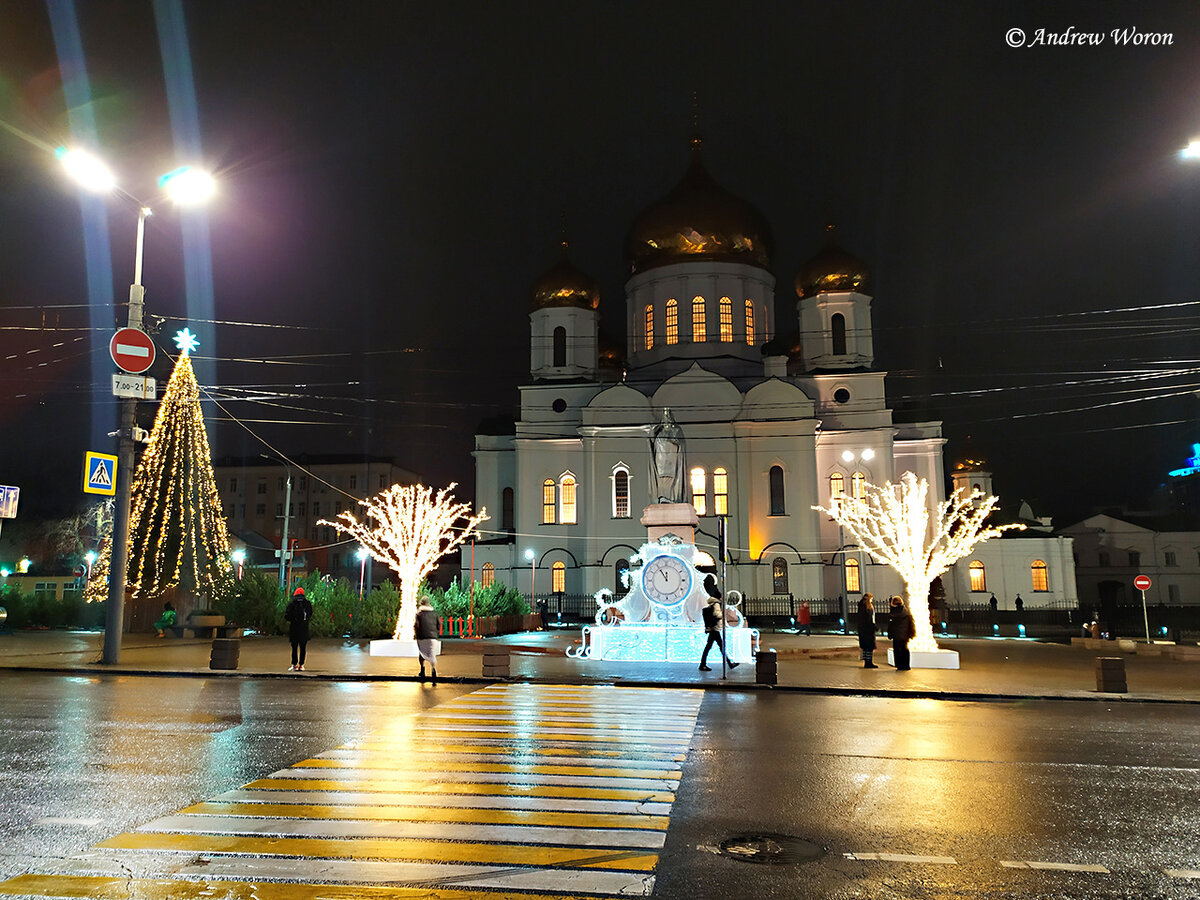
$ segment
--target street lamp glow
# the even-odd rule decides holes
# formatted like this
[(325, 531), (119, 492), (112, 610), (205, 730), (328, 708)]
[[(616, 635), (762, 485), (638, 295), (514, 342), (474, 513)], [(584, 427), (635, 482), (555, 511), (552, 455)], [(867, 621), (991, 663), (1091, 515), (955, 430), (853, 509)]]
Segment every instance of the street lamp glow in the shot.
[(165, 174), (158, 179), (158, 185), (172, 201), (181, 206), (199, 205), (207, 201), (216, 193), (216, 183), (211, 174), (190, 166), (183, 166)]
[(863, 450), (861, 454), (861, 459), (865, 461), (869, 461), (873, 459), (874, 455), (875, 455), (872, 449), (868, 448)]
[(369, 554), (366, 549), (360, 547), (355, 553), (356, 558), (361, 562), (365, 561), (365, 560)]
[(1200, 139), (1193, 139), (1183, 148), (1179, 152), (1180, 159), (1191, 161), (1200, 159)]
[(535, 553), (533, 549), (525, 549), (525, 558), (531, 561), (535, 558)]
[(93, 551), (89, 550), (85, 555), (85, 559), (90, 567), (95, 561), (98, 555)]
[(55, 150), (55, 154), (71, 179), (88, 191), (99, 193), (109, 193), (115, 190), (117, 184), (115, 176), (111, 170), (100, 158), (85, 150), (60, 146)]
[(234, 550), (231, 555), (232, 561), (240, 566), (245, 561), (245, 551), (241, 549)]

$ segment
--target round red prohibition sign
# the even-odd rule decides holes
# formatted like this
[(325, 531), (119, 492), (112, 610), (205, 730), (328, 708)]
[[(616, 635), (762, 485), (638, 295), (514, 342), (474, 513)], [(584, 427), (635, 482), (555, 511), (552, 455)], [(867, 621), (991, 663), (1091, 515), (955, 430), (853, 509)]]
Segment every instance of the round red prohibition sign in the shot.
[(1134, 587), (1139, 590), (1145, 591), (1151, 587), (1152, 582), (1150, 577), (1144, 574), (1140, 574), (1134, 578)]
[(156, 351), (152, 339), (142, 331), (132, 328), (121, 328), (110, 341), (110, 354), (115, 364), (124, 371), (131, 374), (139, 374), (148, 370), (154, 362)]

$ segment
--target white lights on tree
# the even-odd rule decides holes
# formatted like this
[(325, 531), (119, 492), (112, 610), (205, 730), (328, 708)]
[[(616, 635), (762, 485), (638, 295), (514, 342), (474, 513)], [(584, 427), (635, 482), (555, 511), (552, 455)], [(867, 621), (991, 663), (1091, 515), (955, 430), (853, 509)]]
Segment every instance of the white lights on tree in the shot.
[(1014, 524), (986, 527), (985, 522), (999, 499), (978, 491), (957, 491), (944, 503), (932, 509), (928, 501), (928, 482), (907, 471), (896, 485), (888, 481), (881, 486), (863, 483), (861, 499), (842, 495), (830, 508), (812, 507), (828, 514), (849, 533), (864, 551), (893, 568), (905, 582), (908, 603), (916, 625), (915, 636), (909, 647), (915, 651), (937, 651), (938, 646), (933, 636), (928, 607), (928, 592), (933, 579), (947, 570), (958, 560), (968, 555), (975, 546), (1010, 529), (1023, 529), (1024, 525)]
[(401, 603), (393, 638), (412, 639), (417, 606), (419, 585), (440, 559), (477, 534), (476, 526), (489, 518), (483, 508), (473, 515), (469, 504), (453, 500), (452, 491), (456, 484), (436, 491), (423, 485), (395, 485), (373, 497), (358, 501), (365, 513), (362, 523), (351, 512), (343, 512), (333, 520), (321, 520), (316, 524), (329, 525), (357, 539), (370, 554), (393, 569), (400, 580)]

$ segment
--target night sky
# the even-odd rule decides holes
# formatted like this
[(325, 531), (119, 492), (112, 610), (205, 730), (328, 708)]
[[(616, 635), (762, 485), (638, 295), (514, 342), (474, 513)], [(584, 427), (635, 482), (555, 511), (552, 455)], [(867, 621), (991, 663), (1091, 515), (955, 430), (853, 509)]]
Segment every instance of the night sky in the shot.
[[(683, 177), (695, 120), (713, 178), (760, 209), (774, 229), (778, 332), (795, 327), (795, 270), (823, 246), (825, 223), (836, 221), (841, 245), (869, 263), (877, 366), (889, 372), (889, 398), (904, 418), (942, 418), (951, 461), (969, 451), (987, 457), (1004, 503), (1026, 499), (1060, 526), (1102, 504), (1140, 505), (1200, 439), (1196, 326), (1200, 287), (1200, 166), (1175, 154), (1200, 128), (1200, 5), (1184, 3), (896, 3), (468, 2), (199, 2), (7, 0), (0, 11), (0, 481), (22, 487), (22, 517), (76, 506), (83, 450), (114, 451), (107, 343), (132, 279), (136, 202), (155, 198), (155, 177), (183, 162), (191, 103), (203, 162), (220, 174), (220, 199), (203, 214), (181, 214), (161, 203), (148, 223), (144, 275), (148, 313), (162, 318), (156, 374), (166, 382), (172, 334), (186, 323), (201, 335), (196, 375), (218, 401), (207, 406), (214, 454), (254, 456), (265, 450), (389, 455), (437, 485), (457, 480), (468, 498), (473, 490), (472, 435), (482, 419), (515, 411), (517, 385), (528, 378), (530, 286), (556, 259), (564, 231), (575, 263), (601, 283), (601, 329), (624, 342), (624, 236), (635, 216)], [(66, 97), (79, 88), (79, 59), (60, 65), (64, 21), (78, 28), (99, 144), (130, 194), (89, 207), (101, 223), (89, 290), (87, 216), (48, 149), (71, 140)], [(1104, 33), (1103, 45), (1009, 47), (1009, 30), (1060, 32)], [(185, 276), (185, 250), (205, 261), (204, 233), (211, 244), (211, 300)], [(1116, 46), (1113, 28), (1172, 34), (1171, 46)], [(188, 47), (195, 94), (184, 87)]]

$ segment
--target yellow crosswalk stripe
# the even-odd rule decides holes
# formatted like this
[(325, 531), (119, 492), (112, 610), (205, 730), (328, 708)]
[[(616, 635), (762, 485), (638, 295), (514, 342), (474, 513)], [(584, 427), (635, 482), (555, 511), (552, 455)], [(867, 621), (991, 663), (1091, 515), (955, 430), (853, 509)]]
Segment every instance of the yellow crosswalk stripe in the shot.
[(246, 784), (245, 789), (351, 791), (385, 793), (438, 793), (557, 797), (620, 800), (633, 800), (645, 802), (674, 802), (674, 792), (627, 789), (607, 789), (525, 783), (503, 784), (460, 782), (392, 781), (348, 781), (280, 778), (265, 778)]
[(442, 759), (440, 755), (399, 762), (390, 758), (383, 758), (366, 761), (349, 761), (314, 758), (296, 764), (296, 768), (308, 768), (389, 770), (398, 773), (410, 773), (430, 771), (479, 772), (525, 774), (585, 775), (606, 778), (622, 777), (631, 778), (650, 778), (664, 780), (678, 780), (682, 774), (681, 770), (659, 770), (578, 765), (556, 765), (480, 763), (461, 763)]

